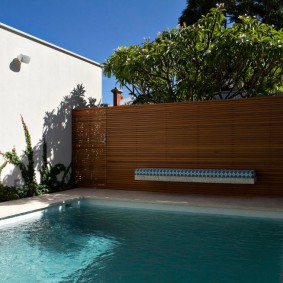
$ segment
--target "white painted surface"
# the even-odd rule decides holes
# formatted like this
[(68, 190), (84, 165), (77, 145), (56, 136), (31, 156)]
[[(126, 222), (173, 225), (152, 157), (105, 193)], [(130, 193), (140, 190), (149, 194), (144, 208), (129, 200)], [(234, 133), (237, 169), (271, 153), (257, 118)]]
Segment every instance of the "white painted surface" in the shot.
[[(25, 147), (25, 141), (20, 116), (22, 115), (29, 129), (33, 146), (37, 147), (36, 152), (36, 158), (41, 158), (41, 152), (40, 141), (42, 137), (44, 122), (47, 116), (46, 112), (50, 113), (53, 112), (53, 121), (57, 122), (52, 125), (47, 123), (48, 134), (46, 138), (49, 145), (49, 154), (54, 163), (63, 163), (67, 166), (71, 160), (71, 122), (70, 109), (74, 107), (75, 101), (64, 104), (64, 108), (60, 107), (61, 103), (79, 83), (84, 85), (86, 92), (86, 98), (91, 97), (95, 98), (100, 102), (102, 95), (102, 71), (98, 63), (92, 61), (21, 32), (0, 24), (0, 73), (1, 77), (0, 84), (1, 93), (0, 108), (0, 152), (10, 151), (14, 146), (20, 155)], [(3, 170), (1, 177), (4, 184), (14, 185), (14, 180), (20, 176), (11, 165)], [(21, 63), (20, 70), (16, 70), (15, 66), (15, 60), (19, 54), (27, 55), (31, 58), (29, 64)], [(0, 157), (0, 166), (3, 162), (2, 157)], [(49, 142), (53, 142), (51, 150)]]

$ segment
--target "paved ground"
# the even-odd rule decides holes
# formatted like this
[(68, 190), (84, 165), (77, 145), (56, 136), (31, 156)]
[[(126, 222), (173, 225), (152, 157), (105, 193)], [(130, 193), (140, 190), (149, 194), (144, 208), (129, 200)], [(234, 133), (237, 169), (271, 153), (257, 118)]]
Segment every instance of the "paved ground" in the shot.
[(89, 198), (132, 201), (153, 202), (187, 206), (200, 209), (204, 209), (209, 208), (211, 212), (217, 209), (231, 211), (234, 215), (236, 210), (245, 211), (260, 211), (260, 216), (267, 216), (272, 213), (283, 219), (283, 198), (249, 197), (228, 197), (192, 195), (157, 193), (134, 191), (111, 190), (103, 189), (81, 189), (79, 188), (57, 193), (35, 197), (0, 203), (0, 219), (16, 215), (23, 214), (28, 212), (45, 208), (53, 204), (62, 202), (68, 200), (79, 198)]

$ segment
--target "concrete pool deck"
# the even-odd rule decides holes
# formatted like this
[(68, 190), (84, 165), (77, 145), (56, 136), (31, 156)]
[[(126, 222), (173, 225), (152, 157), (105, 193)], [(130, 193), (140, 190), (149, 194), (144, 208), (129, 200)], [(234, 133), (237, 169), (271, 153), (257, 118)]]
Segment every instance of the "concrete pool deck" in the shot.
[(92, 189), (79, 188), (46, 195), (5, 202), (0, 203), (0, 220), (6, 218), (30, 212), (47, 208), (51, 205), (69, 200), (83, 198), (89, 198), (107, 200), (113, 200), (141, 202), (146, 202), (164, 204), (180, 205), (195, 208), (191, 211), (205, 210), (207, 212), (214, 212), (223, 210), (221, 214), (239, 214), (234, 211), (242, 211), (241, 215), (250, 214), (246, 212), (249, 212), (257, 211), (261, 217), (271, 217), (273, 216), (283, 218), (283, 197), (246, 197), (224, 196), (206, 196), (200, 195), (178, 194), (161, 193), (137, 191), (112, 190), (104, 189)]

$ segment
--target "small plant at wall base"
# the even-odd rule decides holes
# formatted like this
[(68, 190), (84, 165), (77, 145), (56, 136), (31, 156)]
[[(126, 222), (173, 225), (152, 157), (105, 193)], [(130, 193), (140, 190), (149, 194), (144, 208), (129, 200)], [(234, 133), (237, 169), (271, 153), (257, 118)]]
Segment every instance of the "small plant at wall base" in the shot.
[[(0, 202), (3, 201), (16, 199), (26, 197), (34, 196), (57, 191), (72, 187), (71, 164), (66, 168), (64, 164), (57, 164), (53, 166), (51, 164), (47, 159), (47, 145), (45, 139), (43, 139), (43, 147), (42, 166), (40, 172), (41, 179), (39, 185), (36, 181), (34, 166), (34, 154), (30, 136), (27, 125), (25, 123), (23, 117), (21, 117), (22, 124), (24, 131), (26, 144), (26, 148), (24, 151), (24, 157), (27, 161), (27, 166), (20, 156), (18, 156), (15, 147), (12, 151), (4, 153), (0, 152), (0, 154), (5, 158), (5, 163), (0, 168), (0, 175), (4, 167), (9, 163), (19, 168), (24, 184), (22, 188), (4, 186), (4, 185), (0, 183)], [(56, 178), (62, 173), (62, 177), (60, 181)]]
[(24, 186), (23, 186), (26, 196), (31, 196), (38, 195), (37, 188), (36, 178), (35, 177), (34, 162), (33, 155), (34, 157), (33, 149), (31, 144), (31, 140), (29, 132), (24, 120), (22, 116), (21, 115), (21, 120), (24, 131), (26, 144), (26, 148), (24, 151), (24, 155), (27, 160), (27, 165), (25, 165), (25, 164), (21, 158), (17, 155), (16, 150), (14, 147), (11, 152), (1, 153), (5, 160), (9, 163), (19, 168), (22, 178), (24, 182)]
[[(53, 166), (52, 165), (47, 159), (47, 145), (44, 137), (43, 140), (43, 145), (42, 166), (40, 172), (40, 183), (39, 187), (42, 193), (49, 193), (61, 190), (65, 188), (67, 188), (71, 186), (71, 182), (66, 182), (67, 176), (70, 174), (71, 164), (67, 167), (63, 164), (59, 163)], [(62, 174), (62, 178), (59, 182), (58, 177), (61, 173)], [(71, 180), (71, 178), (69, 175), (69, 180)]]
[(22, 188), (20, 188), (4, 186), (1, 181), (1, 173), (8, 163), (6, 160), (0, 167), (0, 202), (8, 201), (11, 200), (15, 200), (26, 196)]

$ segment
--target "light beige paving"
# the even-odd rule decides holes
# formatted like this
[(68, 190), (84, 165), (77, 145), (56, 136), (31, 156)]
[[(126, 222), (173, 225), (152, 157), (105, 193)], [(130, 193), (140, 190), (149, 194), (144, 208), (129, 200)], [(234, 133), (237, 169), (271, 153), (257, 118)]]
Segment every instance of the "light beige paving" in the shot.
[(250, 197), (205, 196), (197, 195), (170, 194), (162, 193), (156, 193), (136, 191), (113, 190), (103, 189), (81, 189), (81, 188), (35, 197), (0, 203), (0, 219), (25, 213), (36, 210), (44, 209), (53, 204), (73, 199), (82, 198), (90, 198), (114, 200), (139, 201), (146, 202), (153, 202), (196, 207), (228, 209), (252, 210), (261, 211), (264, 216), (265, 213), (274, 212), (283, 213), (283, 198)]

